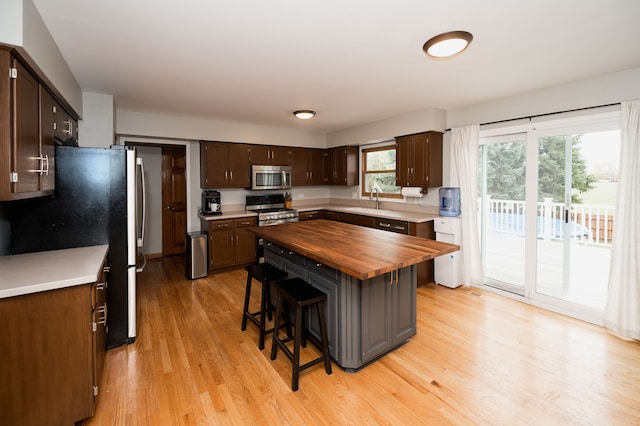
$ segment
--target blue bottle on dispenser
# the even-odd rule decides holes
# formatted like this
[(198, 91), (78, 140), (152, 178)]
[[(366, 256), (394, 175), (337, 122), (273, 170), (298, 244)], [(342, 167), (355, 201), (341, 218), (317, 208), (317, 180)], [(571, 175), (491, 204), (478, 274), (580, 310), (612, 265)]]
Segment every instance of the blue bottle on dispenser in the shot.
[(440, 208), (439, 212), (441, 216), (446, 217), (456, 217), (460, 215), (460, 189), (456, 187), (443, 187), (439, 189), (440, 204)]

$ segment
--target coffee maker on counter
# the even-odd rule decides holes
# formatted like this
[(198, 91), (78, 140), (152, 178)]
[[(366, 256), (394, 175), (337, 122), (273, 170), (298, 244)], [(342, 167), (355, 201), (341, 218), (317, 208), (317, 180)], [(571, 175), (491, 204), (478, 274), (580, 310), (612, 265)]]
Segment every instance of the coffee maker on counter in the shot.
[(220, 192), (215, 190), (204, 190), (202, 193), (202, 200), (201, 213), (206, 216), (211, 215), (218, 215), (222, 214), (221, 207), (220, 196)]

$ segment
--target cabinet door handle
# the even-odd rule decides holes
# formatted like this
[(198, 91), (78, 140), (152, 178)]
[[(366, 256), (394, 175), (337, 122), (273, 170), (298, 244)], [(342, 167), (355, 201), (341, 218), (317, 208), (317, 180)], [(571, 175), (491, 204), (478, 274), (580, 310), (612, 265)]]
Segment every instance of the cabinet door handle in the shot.
[(392, 226), (388, 223), (379, 222), (379, 226), (386, 228), (390, 228)]
[(398, 270), (394, 270), (389, 273), (390, 275), (390, 279), (389, 284), (392, 286), (394, 283), (394, 281), (397, 285), (398, 281)]
[(228, 171), (225, 171), (225, 181), (228, 181)]
[(64, 120), (64, 122), (63, 122), (67, 127), (67, 129), (63, 130), (63, 134), (64, 133), (70, 136), (73, 134), (73, 122), (70, 120)]
[(44, 169), (44, 158), (41, 156), (39, 156), (34, 158), (36, 159), (34, 160), (38, 161), (38, 168), (35, 170), (30, 171), (30, 172), (34, 172), (38, 174), (39, 175), (43, 175)]
[(233, 171), (231, 171), (229, 172), (230, 176), (230, 181), (233, 181)]
[(99, 324), (101, 324), (106, 325), (107, 321), (107, 307), (106, 303), (97, 308), (97, 312), (101, 315), (97, 322)]

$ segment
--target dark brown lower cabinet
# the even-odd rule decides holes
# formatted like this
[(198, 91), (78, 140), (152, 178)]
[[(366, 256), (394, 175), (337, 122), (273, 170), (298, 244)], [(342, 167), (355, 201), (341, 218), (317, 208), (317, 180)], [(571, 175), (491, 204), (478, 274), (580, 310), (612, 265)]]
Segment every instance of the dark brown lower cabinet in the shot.
[(93, 415), (106, 347), (106, 293), (104, 281), (31, 294), (0, 299), (0, 381), (0, 416), (2, 424), (13, 425), (70, 425)]
[(221, 270), (224, 269), (252, 263), (256, 261), (256, 239), (255, 234), (248, 232), (246, 228), (256, 225), (256, 219), (252, 217), (250, 218), (222, 219), (206, 220), (202, 220), (202, 229), (208, 231), (209, 239), (208, 249), (209, 257), (209, 271)]

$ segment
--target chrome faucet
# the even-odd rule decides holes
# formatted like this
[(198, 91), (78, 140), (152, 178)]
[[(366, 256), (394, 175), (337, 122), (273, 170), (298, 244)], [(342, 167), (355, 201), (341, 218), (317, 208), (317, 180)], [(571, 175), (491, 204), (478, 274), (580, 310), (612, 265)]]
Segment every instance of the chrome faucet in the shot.
[(370, 200), (374, 199), (373, 198), (374, 191), (375, 191), (376, 199), (376, 205), (375, 203), (376, 209), (380, 209), (380, 207), (382, 203), (379, 198), (379, 188), (375, 184), (370, 193)]

